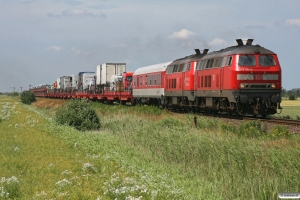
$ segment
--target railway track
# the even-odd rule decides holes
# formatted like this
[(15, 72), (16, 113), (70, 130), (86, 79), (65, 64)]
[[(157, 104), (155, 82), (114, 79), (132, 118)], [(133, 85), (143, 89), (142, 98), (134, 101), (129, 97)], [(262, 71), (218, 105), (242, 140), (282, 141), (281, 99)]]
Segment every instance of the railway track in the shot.
[(206, 116), (221, 118), (231, 119), (240, 120), (249, 120), (247, 121), (254, 120), (260, 120), (261, 122), (265, 122), (270, 123), (283, 125), (294, 126), (300, 127), (300, 120), (285, 119), (277, 118), (264, 118), (260, 117), (242, 116), (231, 115), (217, 114), (213, 114), (199, 113), (199, 115)]

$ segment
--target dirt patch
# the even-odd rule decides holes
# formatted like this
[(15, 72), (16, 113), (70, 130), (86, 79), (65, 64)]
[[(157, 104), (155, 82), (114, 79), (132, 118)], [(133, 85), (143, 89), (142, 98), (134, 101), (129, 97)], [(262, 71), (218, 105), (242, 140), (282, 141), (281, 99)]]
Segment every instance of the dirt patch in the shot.
[(34, 106), (38, 108), (51, 109), (55, 109), (62, 106), (65, 103), (69, 101), (69, 100), (56, 99), (42, 98), (36, 98), (37, 101), (34, 102), (30, 105)]

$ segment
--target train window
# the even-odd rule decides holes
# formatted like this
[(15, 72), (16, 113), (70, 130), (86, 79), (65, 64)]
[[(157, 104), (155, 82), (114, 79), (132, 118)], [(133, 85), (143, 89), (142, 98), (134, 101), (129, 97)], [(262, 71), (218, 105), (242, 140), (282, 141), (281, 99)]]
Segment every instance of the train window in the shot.
[(227, 60), (225, 66), (231, 66), (232, 62), (232, 56), (228, 57), (227, 56)]
[(207, 61), (208, 60), (205, 60), (201, 61), (201, 64), (200, 69), (205, 69), (205, 68)]
[(215, 61), (215, 59), (213, 59), (209, 61), (211, 62), (210, 63), (209, 68), (212, 68)]
[(196, 66), (197, 71), (198, 70), (201, 69), (201, 64), (202, 66), (203, 61), (199, 61), (197, 65)]
[(169, 74), (173, 72), (173, 70), (174, 66), (168, 66), (167, 71), (166, 73)]
[(184, 68), (184, 64), (180, 64), (179, 67), (178, 72), (182, 72)]
[(206, 65), (205, 69), (206, 68), (209, 68), (211, 60), (207, 60)]
[(245, 56), (239, 56), (239, 58), (238, 65), (241, 66), (254, 66), (256, 65), (256, 61), (255, 56), (249, 55), (251, 56), (247, 55), (243, 55)]
[(191, 63), (188, 63), (187, 65), (187, 69), (185, 70), (189, 71), (191, 66)]
[(274, 60), (273, 56), (269, 55), (263, 55), (259, 56), (259, 65), (262, 66), (275, 66), (276, 64), (275, 60)]
[(178, 71), (178, 65), (174, 65), (173, 72), (172, 70), (173, 73)]
[(221, 58), (217, 58), (216, 60), (215, 58), (215, 62), (214, 67), (219, 67)]
[(223, 65), (222, 66), (224, 58), (225, 57), (221, 57), (220, 59), (219, 57), (219, 66), (217, 67), (222, 67)]
[(140, 86), (142, 86), (142, 76), (140, 76)]
[(222, 61), (221, 66), (222, 67), (226, 65), (227, 57), (223, 57)]

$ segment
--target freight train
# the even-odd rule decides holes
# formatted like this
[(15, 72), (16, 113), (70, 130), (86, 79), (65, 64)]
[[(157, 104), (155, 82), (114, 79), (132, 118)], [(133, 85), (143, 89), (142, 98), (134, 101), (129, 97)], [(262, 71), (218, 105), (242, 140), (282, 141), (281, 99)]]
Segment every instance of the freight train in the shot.
[(202, 111), (210, 113), (215, 113), (219, 112), (223, 113), (239, 115), (260, 115), (263, 117), (277, 113), (277, 109), (282, 109), (280, 105), (281, 101), (281, 67), (277, 56), (274, 52), (259, 45), (252, 45), (253, 39), (248, 39), (245, 44), (241, 39), (237, 39), (237, 45), (209, 53), (208, 49), (204, 49), (202, 53), (199, 49), (195, 49), (195, 54), (169, 62), (139, 68), (134, 72), (126, 72), (126, 63), (107, 63), (97, 66), (97, 72), (81, 72), (75, 75), (61, 77), (51, 86), (47, 87), (43, 86), (30, 89), (38, 97), (63, 98), (85, 98), (112, 103), (116, 101), (122, 104), (129, 102), (133, 105), (140, 104), (156, 105), (163, 108), (184, 109), (198, 112)]

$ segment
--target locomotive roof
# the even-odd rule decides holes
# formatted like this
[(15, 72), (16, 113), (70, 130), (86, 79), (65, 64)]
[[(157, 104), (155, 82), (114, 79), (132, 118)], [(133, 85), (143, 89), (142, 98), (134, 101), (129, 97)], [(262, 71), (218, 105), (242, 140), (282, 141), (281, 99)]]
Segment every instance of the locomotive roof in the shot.
[(167, 66), (168, 65), (172, 62), (165, 62), (167, 63), (162, 63), (149, 66), (139, 68), (135, 71), (133, 75), (136, 75), (148, 73), (157, 72), (165, 71)]
[(185, 63), (193, 61), (196, 61), (200, 59), (206, 55), (208, 54), (192, 54), (192, 55), (184, 57), (185, 58), (180, 58), (173, 61), (170, 65), (176, 64)]
[(258, 54), (275, 54), (274, 52), (267, 49), (258, 45), (244, 45), (240, 46), (236, 45), (238, 46), (233, 46), (222, 49), (218, 51), (211, 52), (206, 55), (205, 54), (205, 58), (219, 57), (228, 55), (239, 54), (257, 54), (256, 52), (260, 52)]

